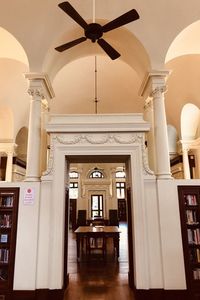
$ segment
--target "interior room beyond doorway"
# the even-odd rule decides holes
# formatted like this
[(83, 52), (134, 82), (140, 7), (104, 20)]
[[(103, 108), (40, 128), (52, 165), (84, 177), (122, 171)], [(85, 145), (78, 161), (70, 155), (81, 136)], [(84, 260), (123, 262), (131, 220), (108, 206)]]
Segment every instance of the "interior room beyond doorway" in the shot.
[[(128, 280), (129, 264), (128, 260), (127, 209), (126, 184), (127, 179), (125, 166), (127, 161), (127, 157), (119, 157), (116, 161), (116, 157), (93, 157), (89, 159), (84, 156), (80, 159), (70, 158), (67, 177), (69, 189), (68, 197), (69, 214), (68, 251), (68, 263), (69, 285), (65, 293), (65, 299), (106, 299), (111, 297), (111, 293), (116, 292), (115, 300), (120, 295), (119, 299), (128, 299), (130, 293), (130, 299), (134, 298), (131, 290), (128, 285)], [(97, 249), (88, 256), (86, 245), (81, 250), (81, 257), (78, 262), (77, 257), (76, 230), (79, 226), (78, 219), (80, 211), (86, 211), (85, 223), (81, 223), (81, 225), (98, 227), (105, 226), (109, 226), (109, 212), (117, 210), (118, 227), (120, 232), (119, 253), (119, 259), (114, 254), (115, 248), (113, 248), (112, 239), (108, 239), (106, 247), (106, 253), (105, 257)], [(105, 223), (93, 223), (92, 222), (100, 219)], [(127, 298), (122, 298), (124, 294)]]

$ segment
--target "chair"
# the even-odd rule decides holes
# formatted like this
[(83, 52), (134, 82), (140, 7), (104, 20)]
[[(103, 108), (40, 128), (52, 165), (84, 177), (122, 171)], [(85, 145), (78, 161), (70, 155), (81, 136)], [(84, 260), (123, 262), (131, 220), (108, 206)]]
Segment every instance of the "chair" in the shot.
[[(104, 260), (106, 253), (106, 239), (104, 234), (101, 234), (100, 231), (97, 237), (97, 234), (90, 234), (89, 238), (88, 236), (87, 239), (86, 246), (87, 252), (87, 256), (88, 254), (91, 259), (91, 254), (97, 255), (102, 254)], [(95, 255), (94, 257), (96, 257)]]
[(78, 210), (77, 226), (77, 227), (82, 226), (86, 226), (86, 210)]
[(95, 226), (104, 226), (105, 224), (104, 218), (100, 216), (95, 216), (93, 220), (92, 221), (92, 225)]
[(110, 209), (109, 212), (109, 225), (112, 226), (118, 226), (119, 228), (118, 210), (116, 209)]

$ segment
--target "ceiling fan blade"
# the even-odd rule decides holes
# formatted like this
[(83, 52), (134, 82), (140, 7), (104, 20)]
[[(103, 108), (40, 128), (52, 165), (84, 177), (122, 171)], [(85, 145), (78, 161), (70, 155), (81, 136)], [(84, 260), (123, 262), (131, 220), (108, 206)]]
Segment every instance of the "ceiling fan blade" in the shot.
[(109, 56), (112, 60), (114, 60), (118, 58), (119, 56), (120, 58), (120, 54), (108, 43), (103, 39), (99, 39), (97, 42), (102, 48)]
[(68, 49), (81, 43), (85, 41), (86, 40), (88, 39), (86, 37), (82, 37), (80, 38), (79, 38), (70, 42), (66, 43), (55, 48), (55, 50), (60, 51), (58, 52), (63, 52), (63, 51)]
[(114, 29), (122, 26), (138, 19), (139, 19), (139, 16), (136, 10), (134, 9), (132, 9), (119, 17), (108, 23), (103, 26), (102, 25), (103, 32), (107, 32)]
[(76, 22), (83, 28), (86, 29), (88, 25), (86, 22), (72, 6), (68, 1), (64, 2), (63, 2), (57, 5), (67, 14)]

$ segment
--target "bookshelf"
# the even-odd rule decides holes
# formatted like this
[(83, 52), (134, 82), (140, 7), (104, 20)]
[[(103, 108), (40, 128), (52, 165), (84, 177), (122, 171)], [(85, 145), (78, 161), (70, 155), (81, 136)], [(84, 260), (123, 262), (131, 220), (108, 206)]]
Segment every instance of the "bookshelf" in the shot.
[(5, 300), (9, 299), (9, 295), (10, 295), (13, 288), (13, 278), (14, 268), (15, 252), (16, 242), (17, 220), (18, 204), (19, 192), (19, 188), (0, 188), (0, 299), (5, 299)]
[(195, 294), (200, 294), (200, 186), (178, 186), (179, 202), (180, 213), (183, 245), (186, 277), (187, 286), (188, 290)]

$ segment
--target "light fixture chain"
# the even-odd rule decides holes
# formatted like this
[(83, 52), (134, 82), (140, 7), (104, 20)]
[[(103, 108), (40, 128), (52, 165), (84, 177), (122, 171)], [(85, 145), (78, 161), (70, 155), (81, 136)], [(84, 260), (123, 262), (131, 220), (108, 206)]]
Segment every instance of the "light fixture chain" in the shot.
[(95, 23), (95, 0), (93, 0), (93, 23)]

